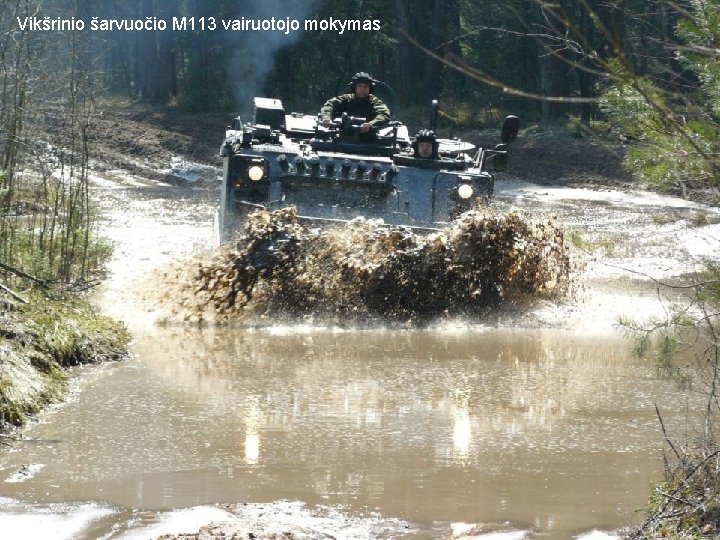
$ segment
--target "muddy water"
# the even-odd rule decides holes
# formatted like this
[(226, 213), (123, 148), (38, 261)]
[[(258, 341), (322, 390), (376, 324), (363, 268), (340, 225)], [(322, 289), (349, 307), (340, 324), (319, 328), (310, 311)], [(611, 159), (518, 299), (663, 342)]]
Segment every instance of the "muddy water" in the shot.
[(658, 473), (656, 455), (660, 445), (653, 403), (668, 411), (680, 398), (642, 364), (628, 358), (625, 343), (613, 337), (595, 335), (592, 341), (569, 332), (456, 328), (421, 332), (335, 331), (293, 327), (251, 331), (164, 329), (136, 340), (133, 361), (83, 375), (73, 401), (46, 416), (26, 433), (29, 438), (3, 461), (5, 474), (27, 464), (44, 465), (30, 480), (2, 485), (3, 495), (25, 501), (101, 501), (125, 508), (168, 509), (222, 502), (262, 502), (286, 499), (344, 507), (351, 511), (403, 518), (425, 529), (455, 522), (505, 524), (514, 529), (556, 533), (557, 539), (591, 528), (612, 528), (632, 518)]
[[(499, 204), (556, 213), (589, 241), (608, 240), (587, 258), (584, 293), (570, 305), (546, 305), (484, 321), (444, 321), (424, 331), (315, 327), (270, 320), (251, 328), (203, 328), (154, 325), (155, 312), (127, 291), (152, 268), (209, 243), (214, 192), (198, 186), (176, 187), (97, 179), (111, 217), (105, 232), (118, 243), (111, 279), (99, 299), (107, 312), (123, 318), (134, 333), (133, 358), (121, 364), (79, 370), (71, 401), (48, 412), (24, 432), (25, 438), (0, 454), (0, 530), (18, 538), (152, 538), (163, 532), (195, 531), (202, 523), (229, 518), (220, 503), (247, 503), (245, 519), (262, 524), (262, 520), (346, 538), (559, 538), (608, 534), (637, 518), (636, 511), (646, 502), (649, 484), (660, 477), (660, 434), (654, 408), (657, 403), (670, 429), (681, 429), (687, 397), (657, 377), (651, 367), (629, 355), (629, 344), (614, 327), (615, 315), (658, 312), (655, 287), (619, 275), (623, 272), (651, 272), (662, 278), (692, 269), (697, 253), (710, 248), (717, 235), (712, 223), (688, 232), (685, 221), (706, 208), (624, 194), (569, 192), (512, 183), (501, 190)], [(678, 218), (668, 224), (654, 218), (676, 203)]]

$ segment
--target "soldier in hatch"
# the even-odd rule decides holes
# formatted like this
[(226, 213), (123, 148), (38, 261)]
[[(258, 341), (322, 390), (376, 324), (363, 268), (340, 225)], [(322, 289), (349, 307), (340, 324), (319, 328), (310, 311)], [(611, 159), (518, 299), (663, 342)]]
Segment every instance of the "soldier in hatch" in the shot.
[(383, 101), (372, 94), (375, 82), (367, 72), (359, 72), (353, 76), (349, 85), (351, 93), (344, 94), (330, 99), (321, 108), (320, 115), (323, 127), (329, 127), (334, 119), (345, 113), (352, 117), (364, 118), (365, 122), (360, 125), (360, 134), (369, 134), (373, 128), (381, 127), (390, 121), (390, 111)]
[(415, 158), (430, 159), (438, 159), (438, 150), (439, 144), (436, 138), (434, 131), (430, 130), (420, 130), (412, 141), (413, 155)]

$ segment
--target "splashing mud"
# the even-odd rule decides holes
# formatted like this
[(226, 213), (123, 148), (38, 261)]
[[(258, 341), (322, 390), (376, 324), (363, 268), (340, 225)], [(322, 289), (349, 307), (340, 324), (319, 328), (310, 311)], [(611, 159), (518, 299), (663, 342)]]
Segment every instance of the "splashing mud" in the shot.
[(288, 208), (274, 212), (258, 211), (249, 216), (244, 235), (209, 261), (199, 260), (180, 281), (185, 284), (182, 294), (175, 291), (165, 297), (176, 305), (173, 311), (187, 318), (227, 320), (271, 316), (313, 317), (324, 319), (419, 323), (445, 316), (474, 316), (501, 302), (517, 303), (538, 298), (556, 298), (568, 293), (572, 265), (563, 231), (552, 218), (543, 222), (530, 220), (516, 212), (502, 213), (486, 208), (466, 212), (441, 231), (422, 235), (402, 227), (388, 227), (377, 221), (356, 219), (343, 226), (325, 230), (298, 224), (296, 209)]

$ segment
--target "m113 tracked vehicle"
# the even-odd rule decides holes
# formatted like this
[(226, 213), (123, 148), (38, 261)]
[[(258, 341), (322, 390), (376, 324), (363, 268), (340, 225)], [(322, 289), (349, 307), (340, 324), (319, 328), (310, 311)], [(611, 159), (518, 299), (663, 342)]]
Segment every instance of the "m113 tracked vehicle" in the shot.
[(382, 219), (386, 224), (431, 229), (437, 228), (482, 200), (488, 202), (493, 195), (494, 177), (486, 168), (491, 161), (496, 172), (506, 168), (508, 146), (517, 136), (519, 119), (508, 115), (502, 126), (501, 143), (491, 149), (479, 148), (462, 140), (436, 138), (434, 133), (438, 115), (437, 102), (433, 102), (430, 118), (430, 127), (411, 139), (406, 126), (395, 120), (369, 133), (362, 133), (360, 127), (365, 120), (344, 115), (325, 128), (316, 115), (286, 113), (279, 99), (255, 97), (252, 122), (243, 124), (238, 116), (228, 129), (220, 153), (223, 159), (223, 172), (220, 204), (216, 221), (218, 241), (225, 242), (242, 229), (248, 214), (258, 208), (274, 210), (290, 206), (296, 207), (299, 221), (306, 220), (320, 225), (349, 220), (361, 216), (370, 219)]

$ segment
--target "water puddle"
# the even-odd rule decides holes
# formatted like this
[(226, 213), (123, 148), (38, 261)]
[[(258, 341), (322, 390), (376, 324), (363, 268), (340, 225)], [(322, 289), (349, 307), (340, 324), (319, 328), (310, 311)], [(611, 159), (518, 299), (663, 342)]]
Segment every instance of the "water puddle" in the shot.
[[(220, 503), (265, 503), (287, 499), (340, 509), (349, 515), (377, 514), (411, 522), (417, 532), (450, 538), (453, 523), (493, 523), (564, 539), (578, 531), (610, 528), (629, 521), (647, 496), (647, 486), (659, 473), (658, 451), (662, 447), (653, 404), (668, 412), (668, 424), (679, 421), (676, 404), (684, 398), (670, 385), (657, 379), (644, 363), (628, 357), (626, 342), (615, 336), (586, 336), (547, 330), (349, 331), (308, 328), (295, 331), (163, 328), (138, 336), (133, 348), (136, 358), (83, 376), (74, 400), (48, 414), (27, 430), (28, 436), (48, 444), (21, 442), (4, 458), (0, 474), (3, 495), (19, 501), (98, 501), (123, 508), (160, 511)], [(4, 482), (28, 461), (45, 466), (23, 482)]]
[(638, 191), (594, 190), (539, 186), (526, 183), (511, 182), (498, 185), (498, 203), (501, 208), (520, 208), (531, 209), (531, 215), (555, 214), (572, 239), (575, 232), (575, 242), (588, 256), (585, 280), (619, 279), (665, 279), (693, 272), (698, 269), (698, 264), (703, 257), (716, 257), (720, 250), (720, 209), (673, 197)]

